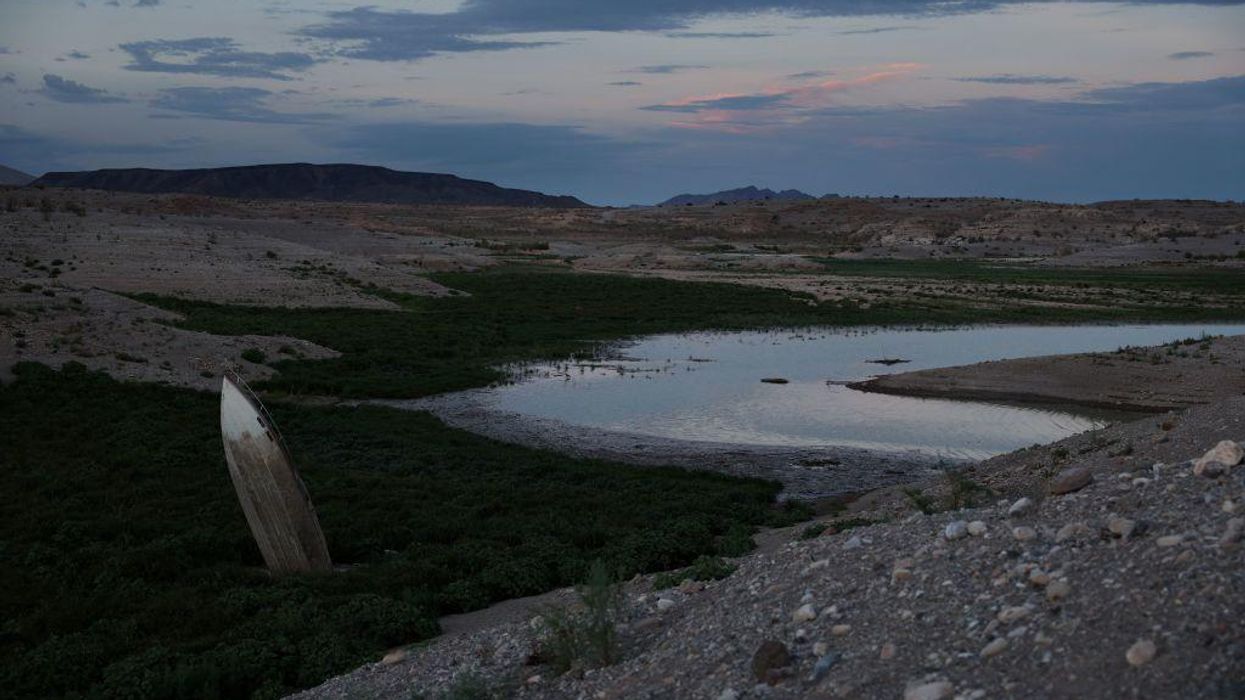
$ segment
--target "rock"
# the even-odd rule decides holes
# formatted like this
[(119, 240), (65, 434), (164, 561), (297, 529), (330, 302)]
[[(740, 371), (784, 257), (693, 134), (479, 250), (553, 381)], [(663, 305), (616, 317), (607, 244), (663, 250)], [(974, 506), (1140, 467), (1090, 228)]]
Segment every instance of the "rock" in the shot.
[(829, 652), (829, 645), (825, 642), (818, 642), (813, 645), (812, 651), (814, 655), (819, 657), (824, 656)]
[(976, 520), (968, 523), (967, 528), (968, 532), (971, 536), (978, 537), (982, 536), (987, 532), (988, 528), (987, 524), (984, 521)]
[(853, 549), (861, 547), (863, 544), (863, 542), (859, 536), (854, 536), (845, 541), (843, 545), (842, 545), (844, 549)]
[(1026, 526), (1017, 526), (1012, 532), (1014, 538), (1019, 541), (1030, 541), (1036, 538), (1037, 534), (1036, 530), (1034, 528)]
[(813, 669), (808, 678), (809, 682), (817, 682), (827, 674), (840, 657), (839, 653), (829, 653), (820, 657), (815, 664)]
[(1240, 541), (1245, 530), (1245, 518), (1238, 517), (1229, 519), (1224, 532), (1219, 540), (1220, 547), (1230, 547), (1236, 544)]
[(1156, 646), (1151, 640), (1145, 639), (1140, 639), (1133, 644), (1126, 652), (1126, 659), (1131, 666), (1138, 667), (1142, 666), (1153, 660), (1157, 652)]
[(947, 681), (937, 681), (919, 684), (910, 684), (906, 689), (903, 696), (904, 700), (943, 700), (952, 696), (954, 689), (953, 685)]
[(1217, 463), (1222, 466), (1222, 470), (1226, 471), (1245, 460), (1245, 448), (1232, 440), (1223, 440), (1197, 460), (1193, 466), (1193, 474), (1202, 475), (1206, 473), (1212, 463)]
[(1083, 488), (1093, 480), (1092, 471), (1085, 467), (1072, 467), (1061, 472), (1050, 482), (1049, 488), (1050, 494), (1059, 495), (1074, 492)]
[(792, 613), (792, 620), (795, 622), (805, 622), (813, 620), (817, 618), (817, 612), (812, 604), (804, 604)]
[(1004, 638), (996, 638), (986, 645), (979, 653), (980, 657), (985, 658), (989, 658), (995, 656), (1007, 648), (1007, 640)]
[(1093, 535), (1093, 531), (1085, 522), (1073, 522), (1065, 525), (1058, 530), (1055, 537), (1056, 543), (1062, 543), (1071, 540), (1088, 539)]
[(717, 700), (738, 700), (739, 696), (738, 692), (730, 688), (726, 688), (717, 696)]
[(1179, 545), (1183, 540), (1183, 535), (1175, 534), (1177, 535), (1169, 535), (1160, 537), (1155, 540), (1156, 546), (1163, 548), (1171, 547)]
[(381, 661), (381, 664), (386, 665), (391, 665), (399, 663), (408, 657), (408, 653), (406, 649), (394, 649), (385, 654)]
[(1007, 624), (1020, 620), (1029, 615), (1031, 609), (1026, 606), (1014, 606), (1004, 608), (998, 613), (997, 618), (1000, 623)]
[(1228, 472), (1229, 468), (1222, 463), (1215, 461), (1198, 462), (1194, 467), (1193, 474), (1210, 478), (1216, 478)]
[(902, 568), (897, 568), (892, 571), (892, 583), (902, 582), (911, 579), (912, 573), (910, 569)]
[(679, 592), (686, 594), (691, 594), (699, 592), (704, 589), (704, 582), (694, 580), (689, 578), (682, 581), (679, 586)]
[(1126, 539), (1132, 534), (1135, 529), (1136, 525), (1135, 521), (1123, 517), (1113, 516), (1107, 521), (1107, 528), (1110, 533), (1119, 538)]
[(657, 600), (656, 605), (658, 610), (663, 612), (672, 608), (676, 605), (675, 601), (669, 598), (662, 597)]
[(964, 521), (953, 521), (944, 527), (943, 535), (946, 540), (957, 540), (964, 537), (968, 534), (967, 525)]
[(1070, 586), (1066, 580), (1060, 579), (1050, 582), (1046, 587), (1045, 595), (1048, 601), (1055, 602), (1062, 600), (1070, 593)]
[(897, 650), (895, 644), (887, 642), (882, 645), (879, 652), (879, 658), (883, 660), (891, 660), (895, 655)]
[(772, 679), (771, 672), (787, 667), (791, 664), (792, 658), (786, 645), (774, 640), (766, 640), (759, 646), (752, 659), (752, 669), (754, 676), (758, 681), (767, 682)]
[(833, 626), (830, 633), (834, 636), (845, 636), (851, 632), (851, 625), (847, 624), (839, 624)]
[(1034, 506), (1034, 502), (1029, 497), (1023, 497), (1014, 502), (1008, 509), (1008, 517), (1016, 517), (1030, 511)]
[(1029, 582), (1035, 586), (1044, 587), (1051, 582), (1051, 575), (1040, 569), (1036, 568), (1031, 570), (1028, 577)]

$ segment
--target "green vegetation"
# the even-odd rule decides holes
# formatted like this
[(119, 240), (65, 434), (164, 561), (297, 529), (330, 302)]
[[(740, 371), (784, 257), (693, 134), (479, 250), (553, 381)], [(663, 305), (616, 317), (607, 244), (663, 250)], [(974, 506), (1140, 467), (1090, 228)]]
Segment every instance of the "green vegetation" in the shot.
[(591, 567), (587, 582), (577, 588), (581, 609), (553, 608), (541, 615), (542, 636), (539, 656), (560, 674), (574, 669), (584, 670), (609, 665), (616, 661), (619, 652), (616, 625), (622, 603), (622, 589), (605, 564), (598, 559)]
[(0, 502), (0, 685), (9, 697), (275, 697), (377, 658), (385, 648), (435, 635), (437, 616), (583, 581), (596, 558), (623, 574), (673, 569), (708, 553), (733, 554), (755, 526), (789, 524), (807, 516), (801, 508), (774, 508), (777, 484), (669, 469), (622, 466), (507, 445), (451, 429), (425, 414), (371, 407), (337, 408), (271, 404), (308, 484), (336, 562), (352, 566), (333, 575), (268, 578), (227, 476), (219, 440), (217, 399), (213, 394), (115, 381), (70, 363), (62, 372), (23, 362), (13, 383), (0, 386), (0, 492), (21, 495)]
[(655, 590), (660, 590), (674, 587), (686, 580), (703, 581), (722, 579), (734, 572), (735, 567), (717, 556), (701, 555), (690, 566), (674, 571), (661, 573), (654, 577), (652, 585)]

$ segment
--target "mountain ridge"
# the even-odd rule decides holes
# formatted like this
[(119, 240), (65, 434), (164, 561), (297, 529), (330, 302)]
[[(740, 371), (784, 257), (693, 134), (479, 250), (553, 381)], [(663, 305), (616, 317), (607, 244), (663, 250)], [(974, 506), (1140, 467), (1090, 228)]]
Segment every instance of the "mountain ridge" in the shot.
[(565, 195), (550, 195), (535, 191), (502, 187), (487, 181), (466, 179), (450, 174), (399, 171), (379, 166), (348, 164), (283, 163), (214, 168), (171, 170), (136, 168), (67, 172), (49, 172), (32, 182), (36, 185), (144, 193), (148, 194), (179, 193), (250, 199), (312, 200), (396, 204), (460, 204), (568, 208), (591, 206), (574, 197)]
[(812, 200), (816, 197), (795, 189), (776, 191), (766, 188), (757, 188), (754, 184), (749, 186), (704, 194), (696, 194), (686, 193), (677, 195), (662, 202), (656, 206), (676, 206), (742, 202), (772, 200), (789, 201)]
[(0, 165), (0, 185), (10, 185), (23, 186), (35, 181), (35, 177), (19, 170), (2, 165)]

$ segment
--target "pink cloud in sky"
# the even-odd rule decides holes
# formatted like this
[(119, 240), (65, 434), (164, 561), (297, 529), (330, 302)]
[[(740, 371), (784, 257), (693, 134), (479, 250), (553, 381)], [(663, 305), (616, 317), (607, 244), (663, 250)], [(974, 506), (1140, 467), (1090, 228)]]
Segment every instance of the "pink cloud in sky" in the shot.
[(987, 157), (1002, 158), (1024, 162), (1033, 162), (1044, 158), (1052, 148), (1050, 144), (1031, 144), (1027, 145), (988, 148), (983, 151)]

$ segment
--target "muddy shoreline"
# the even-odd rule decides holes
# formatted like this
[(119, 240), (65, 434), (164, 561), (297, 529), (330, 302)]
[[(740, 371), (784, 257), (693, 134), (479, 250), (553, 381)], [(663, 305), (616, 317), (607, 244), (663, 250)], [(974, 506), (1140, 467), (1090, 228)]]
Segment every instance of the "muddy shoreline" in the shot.
[(670, 466), (742, 477), (775, 480), (783, 484), (780, 500), (821, 501), (928, 478), (949, 466), (962, 466), (971, 463), (912, 452), (884, 452), (849, 447), (799, 448), (681, 440), (591, 428), (495, 409), (489, 389), (477, 389), (412, 400), (370, 400), (360, 403), (429, 412), (448, 425), (504, 442), (553, 451), (579, 458), (601, 459), (642, 466)]

